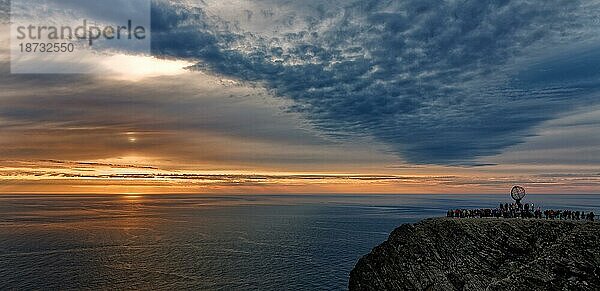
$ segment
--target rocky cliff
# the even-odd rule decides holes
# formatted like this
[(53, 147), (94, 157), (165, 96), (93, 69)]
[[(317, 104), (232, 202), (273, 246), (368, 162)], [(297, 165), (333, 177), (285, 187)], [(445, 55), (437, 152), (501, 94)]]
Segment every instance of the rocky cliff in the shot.
[(425, 220), (414, 225), (406, 224), (393, 231), (386, 242), (378, 246), (360, 260), (351, 272), (349, 286), (349, 290), (600, 290), (600, 222), (588, 222), (508, 219), (459, 219), (437, 218)]

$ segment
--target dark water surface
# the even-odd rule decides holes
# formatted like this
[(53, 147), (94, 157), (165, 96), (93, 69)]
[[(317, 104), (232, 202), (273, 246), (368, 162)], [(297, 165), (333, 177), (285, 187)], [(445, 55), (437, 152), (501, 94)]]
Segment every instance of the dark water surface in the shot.
[[(0, 196), (0, 289), (119, 289), (144, 289), (289, 290), (342, 290), (346, 288), (349, 272), (360, 257), (387, 238), (388, 233), (402, 223), (413, 222), (432, 216), (443, 216), (448, 208), (471, 207), (494, 207), (500, 202), (509, 202), (507, 197), (495, 195), (329, 195), (293, 196), (289, 195), (251, 196), (213, 196), (199, 195), (123, 196), (115, 195), (75, 196), (71, 195), (21, 196)], [(544, 207), (594, 211), (600, 210), (600, 195), (530, 195), (528, 200)]]

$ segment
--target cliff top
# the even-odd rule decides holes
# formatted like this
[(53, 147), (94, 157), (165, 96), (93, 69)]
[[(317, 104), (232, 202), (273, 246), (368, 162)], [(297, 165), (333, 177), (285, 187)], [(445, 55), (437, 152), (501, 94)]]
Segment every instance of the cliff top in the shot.
[(600, 223), (595, 222), (529, 219), (468, 219), (437, 218), (425, 220), (416, 224), (405, 224), (393, 231), (386, 242), (373, 249), (371, 253), (361, 259), (351, 273), (349, 286), (351, 290), (542, 290), (555, 289), (600, 290)]

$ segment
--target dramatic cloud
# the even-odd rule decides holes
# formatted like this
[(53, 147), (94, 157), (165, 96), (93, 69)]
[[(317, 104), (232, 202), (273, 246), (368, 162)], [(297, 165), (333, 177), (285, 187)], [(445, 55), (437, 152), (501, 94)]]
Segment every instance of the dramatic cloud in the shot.
[(280, 100), (275, 100), (262, 89), (236, 85), (227, 80), (189, 72), (183, 75), (154, 77), (133, 82), (126, 80), (80, 76), (20, 75), (1, 75), (0, 88), (0, 156), (5, 159), (45, 159), (90, 160), (117, 158), (131, 155), (169, 161), (169, 167), (236, 168), (254, 169), (273, 165), (282, 168), (325, 167), (342, 164), (382, 163), (386, 157), (364, 146), (358, 141), (352, 145), (336, 145), (302, 123), (296, 114), (280, 112), (286, 104)]
[(300, 3), (281, 1), (241, 1), (156, 2), (153, 9), (154, 51), (159, 54), (200, 60), (197, 68), (264, 84), (278, 95), (290, 98), (297, 103), (292, 109), (303, 113), (315, 125), (334, 136), (370, 135), (386, 143), (406, 160), (417, 163), (463, 164), (483, 156), (496, 154), (506, 147), (520, 143), (536, 125), (554, 118), (560, 113), (597, 101), (600, 54), (592, 44), (597, 38), (599, 3), (586, 1), (454, 1), (446, 0), (382, 1), (309, 1)]
[[(359, 0), (205, 0), (153, 1), (152, 18), (153, 56), (111, 51), (88, 58), (78, 54), (69, 55), (63, 66), (92, 66), (97, 75), (22, 75), (9, 73), (8, 0), (0, 1), (0, 193), (172, 193), (349, 193), (353, 192), (412, 193), (504, 193), (512, 184), (524, 184), (534, 193), (597, 193), (599, 184), (600, 64), (600, 4), (596, 1), (493, 1), (411, 0), (407, 1)], [(99, 13), (108, 21), (114, 15)], [(66, 5), (76, 1), (58, 1)]]
[(600, 131), (600, 106), (588, 107), (577, 112), (571, 112), (557, 119), (542, 124), (536, 131), (540, 135), (526, 138), (526, 142), (510, 148), (507, 152), (489, 159), (491, 161), (501, 164), (521, 164), (513, 168), (518, 168), (525, 164), (542, 165), (547, 172), (551, 167), (559, 165), (563, 167), (572, 166), (570, 173), (580, 173), (587, 169), (589, 173), (596, 173), (600, 172)]

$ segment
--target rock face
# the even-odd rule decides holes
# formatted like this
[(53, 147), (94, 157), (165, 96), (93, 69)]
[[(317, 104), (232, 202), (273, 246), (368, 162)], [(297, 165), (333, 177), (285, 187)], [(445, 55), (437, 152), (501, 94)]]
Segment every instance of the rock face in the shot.
[(463, 219), (437, 218), (425, 220), (414, 225), (406, 224), (394, 230), (386, 242), (378, 246), (360, 260), (350, 274), (349, 290), (600, 290), (600, 223), (592, 222), (558, 221), (514, 219)]

